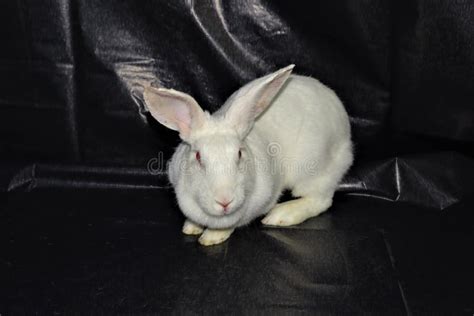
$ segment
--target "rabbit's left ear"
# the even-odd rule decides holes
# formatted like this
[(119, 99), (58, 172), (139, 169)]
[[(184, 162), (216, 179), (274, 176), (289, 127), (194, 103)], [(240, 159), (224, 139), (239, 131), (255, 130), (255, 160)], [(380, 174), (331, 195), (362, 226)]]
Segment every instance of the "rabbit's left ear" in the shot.
[(188, 141), (192, 130), (201, 126), (205, 119), (205, 114), (194, 98), (185, 93), (170, 89), (157, 88), (150, 86), (145, 88), (144, 95), (144, 99), (149, 111), (154, 118), (163, 125), (173, 130), (179, 131), (179, 135), (184, 141)]
[(252, 127), (255, 120), (261, 113), (265, 111), (284, 84), (289, 77), (295, 65), (291, 64), (273, 73), (255, 80), (242, 88), (230, 102), (232, 102), (225, 115), (227, 120), (235, 127), (242, 138), (246, 136)]

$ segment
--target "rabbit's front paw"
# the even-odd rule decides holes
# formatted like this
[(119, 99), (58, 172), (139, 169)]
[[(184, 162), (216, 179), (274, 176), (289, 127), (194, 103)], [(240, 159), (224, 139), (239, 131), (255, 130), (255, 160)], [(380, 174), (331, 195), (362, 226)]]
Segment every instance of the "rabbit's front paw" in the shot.
[(200, 226), (188, 220), (186, 220), (183, 226), (182, 231), (184, 234), (189, 235), (199, 235), (203, 233), (203, 228)]
[(229, 238), (233, 231), (233, 229), (222, 229), (218, 230), (210, 229), (206, 229), (200, 237), (198, 241), (201, 245), (208, 246), (219, 244), (223, 242)]

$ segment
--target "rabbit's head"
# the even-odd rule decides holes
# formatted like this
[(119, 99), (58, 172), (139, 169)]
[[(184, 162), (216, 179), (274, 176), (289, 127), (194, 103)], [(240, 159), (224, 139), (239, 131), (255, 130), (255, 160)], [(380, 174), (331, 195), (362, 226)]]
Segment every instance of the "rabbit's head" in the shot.
[(247, 136), (253, 127), (255, 119), (268, 107), (275, 96), (288, 78), (294, 66), (290, 65), (276, 72), (253, 81), (240, 89), (229, 98), (220, 110), (212, 115), (202, 109), (192, 97), (184, 93), (174, 90), (151, 87), (146, 88), (144, 94), (144, 100), (152, 116), (163, 125), (178, 132), (185, 145), (179, 165), (173, 168), (179, 168), (178, 184), (183, 186), (181, 191), (176, 194), (181, 206), (187, 203), (198, 207), (206, 214), (213, 217), (238, 217), (237, 213), (244, 203), (255, 182), (255, 156), (246, 140)]

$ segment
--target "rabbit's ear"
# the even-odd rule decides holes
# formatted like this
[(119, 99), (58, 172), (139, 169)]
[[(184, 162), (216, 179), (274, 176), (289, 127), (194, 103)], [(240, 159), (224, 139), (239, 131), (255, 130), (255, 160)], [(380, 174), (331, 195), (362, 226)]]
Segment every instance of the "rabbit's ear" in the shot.
[(265, 111), (284, 84), (289, 77), (295, 65), (292, 64), (273, 73), (255, 80), (240, 90), (231, 101), (231, 104), (225, 115), (228, 120), (235, 126), (242, 138), (244, 138), (253, 126), (254, 121), (261, 113)]
[(163, 125), (173, 130), (179, 131), (180, 137), (184, 140), (188, 140), (192, 129), (200, 127), (204, 123), (205, 116), (203, 111), (194, 99), (189, 95), (175, 90), (159, 88), (149, 86), (145, 88), (144, 95), (144, 99), (149, 111), (154, 118)]

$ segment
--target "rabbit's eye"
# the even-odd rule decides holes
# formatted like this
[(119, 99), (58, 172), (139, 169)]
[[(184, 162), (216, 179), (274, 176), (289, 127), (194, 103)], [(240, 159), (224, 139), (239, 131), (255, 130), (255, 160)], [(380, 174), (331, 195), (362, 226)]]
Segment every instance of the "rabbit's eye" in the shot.
[(195, 155), (197, 161), (201, 164), (201, 156), (199, 151), (197, 151)]
[(242, 153), (240, 149), (238, 152), (238, 158), (240, 159), (242, 157)]

